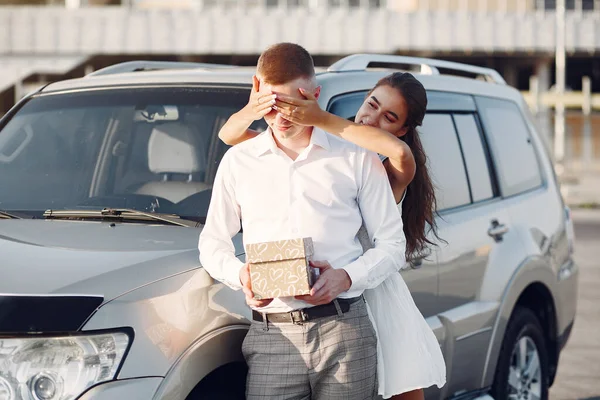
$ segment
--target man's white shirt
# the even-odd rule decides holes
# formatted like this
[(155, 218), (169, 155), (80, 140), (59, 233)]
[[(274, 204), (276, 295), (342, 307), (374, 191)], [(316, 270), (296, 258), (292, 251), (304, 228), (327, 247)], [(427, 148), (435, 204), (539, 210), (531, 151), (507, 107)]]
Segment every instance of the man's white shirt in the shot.
[[(374, 288), (391, 274), (396, 273), (405, 263), (406, 243), (400, 211), (395, 202), (387, 174), (377, 154), (313, 127), (309, 145), (294, 161), (277, 147), (270, 129), (228, 150), (221, 161), (216, 175), (206, 222), (199, 239), (200, 263), (213, 278), (237, 290), (241, 289), (239, 274), (244, 263), (236, 257), (231, 238), (243, 229), (243, 244), (307, 237), (312, 238), (314, 247), (313, 260), (329, 262), (333, 268), (344, 268), (353, 282), (351, 288), (338, 297), (347, 298), (360, 296), (365, 289)], [(274, 299), (268, 306), (257, 310), (264, 312), (282, 312), (311, 306), (292, 297)], [(374, 247), (364, 252), (356, 234), (363, 222)]]

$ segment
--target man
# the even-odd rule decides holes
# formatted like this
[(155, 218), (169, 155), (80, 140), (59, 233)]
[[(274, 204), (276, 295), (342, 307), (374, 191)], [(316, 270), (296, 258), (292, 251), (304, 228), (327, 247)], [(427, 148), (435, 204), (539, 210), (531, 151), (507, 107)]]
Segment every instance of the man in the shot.
[[(386, 173), (377, 155), (316, 128), (292, 124), (276, 111), (265, 105), (263, 115), (269, 127), (265, 132), (230, 149), (223, 158), (216, 175), (207, 221), (199, 239), (200, 261), (211, 276), (237, 290), (242, 289), (253, 312), (253, 321), (242, 348), (248, 367), (247, 398), (326, 399), (366, 399), (376, 396), (377, 340), (362, 293), (404, 265), (405, 240), (401, 217), (393, 196)], [(249, 276), (249, 266), (236, 258), (231, 238), (242, 228), (245, 244), (294, 238), (312, 237), (315, 263), (322, 273), (308, 296), (258, 300), (253, 298)], [(300, 89), (318, 96), (319, 92), (312, 58), (306, 50), (296, 44), (282, 43), (269, 47), (259, 58), (253, 87), (262, 93), (281, 94), (301, 98)], [(364, 254), (356, 234), (363, 223), (375, 245)], [(243, 109), (228, 122), (249, 126), (253, 119)]]

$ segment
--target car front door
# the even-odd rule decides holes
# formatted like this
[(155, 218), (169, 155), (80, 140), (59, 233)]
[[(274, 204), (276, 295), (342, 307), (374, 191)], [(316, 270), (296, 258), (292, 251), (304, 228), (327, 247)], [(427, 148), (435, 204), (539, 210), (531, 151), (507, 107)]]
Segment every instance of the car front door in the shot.
[[(438, 313), (437, 297), (438, 281), (434, 249), (432, 254), (427, 258), (420, 260), (414, 260), (419, 268), (409, 268), (400, 272), (411, 292), (417, 306), (421, 312), (426, 318), (434, 316)], [(368, 92), (368, 90), (343, 94), (335, 97), (329, 102), (328, 111), (347, 119), (353, 120), (365, 97)], [(441, 326), (438, 320), (435, 318), (428, 322), (437, 330)]]

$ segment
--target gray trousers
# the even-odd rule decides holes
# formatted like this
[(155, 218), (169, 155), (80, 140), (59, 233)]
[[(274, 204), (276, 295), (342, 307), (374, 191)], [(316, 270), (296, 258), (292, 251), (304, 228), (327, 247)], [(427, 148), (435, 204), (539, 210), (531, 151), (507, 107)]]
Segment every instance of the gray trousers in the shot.
[(377, 393), (377, 341), (375, 331), (369, 318), (365, 302), (361, 300), (350, 305), (350, 310), (340, 316), (324, 317), (300, 324), (284, 323), (269, 323), (267, 330), (264, 323), (253, 321), (242, 347), (243, 354), (249, 367), (246, 392), (247, 399), (339, 399), (358, 400), (375, 398)]

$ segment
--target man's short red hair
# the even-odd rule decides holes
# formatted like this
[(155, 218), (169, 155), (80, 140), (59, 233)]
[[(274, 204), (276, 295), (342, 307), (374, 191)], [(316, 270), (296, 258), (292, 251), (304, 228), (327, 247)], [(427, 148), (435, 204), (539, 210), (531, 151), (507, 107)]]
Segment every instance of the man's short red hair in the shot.
[(292, 43), (288, 43), (284, 42), (273, 45), (266, 49), (261, 55), (257, 64), (257, 73), (266, 84), (277, 85), (285, 84), (299, 78), (311, 79), (315, 77), (314, 63), (310, 54), (302, 46)]

